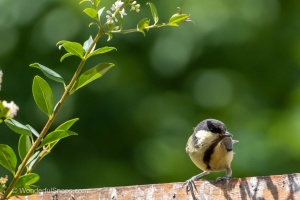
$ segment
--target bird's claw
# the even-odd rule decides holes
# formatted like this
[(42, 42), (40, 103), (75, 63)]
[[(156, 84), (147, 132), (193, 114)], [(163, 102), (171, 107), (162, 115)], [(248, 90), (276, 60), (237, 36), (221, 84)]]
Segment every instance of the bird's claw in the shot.
[(197, 200), (197, 198), (196, 198), (194, 190), (196, 190), (197, 194), (198, 192), (197, 188), (193, 179), (190, 179), (188, 180), (184, 183), (187, 195), (190, 191), (191, 193), (191, 194), (194, 200)]
[(215, 180), (217, 181), (221, 181), (226, 180), (227, 181), (231, 178), (227, 176), (223, 177), (219, 177)]

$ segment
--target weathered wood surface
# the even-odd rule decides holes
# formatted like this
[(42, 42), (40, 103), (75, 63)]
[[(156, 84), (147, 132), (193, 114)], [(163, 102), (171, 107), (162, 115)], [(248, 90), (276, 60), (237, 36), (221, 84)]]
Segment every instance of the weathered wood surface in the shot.
[[(218, 182), (214, 181), (197, 181), (196, 184), (198, 192), (196, 195), (199, 200), (214, 200), (218, 199), (235, 200), (239, 199), (246, 200), (255, 200), (264, 199), (268, 200), (272, 199), (277, 200), (300, 200), (300, 173), (294, 174), (254, 177), (231, 179), (229, 182), (223, 181)], [(160, 200), (169, 199), (182, 200), (187, 199), (192, 200), (192, 196), (186, 194), (182, 181), (178, 183), (155, 184), (149, 185), (143, 185), (119, 187), (112, 187), (92, 189), (68, 190), (60, 190), (53, 188), (44, 189), (45, 192), (40, 192), (34, 195), (19, 197), (15, 197), (12, 199), (33, 200), (145, 200)]]

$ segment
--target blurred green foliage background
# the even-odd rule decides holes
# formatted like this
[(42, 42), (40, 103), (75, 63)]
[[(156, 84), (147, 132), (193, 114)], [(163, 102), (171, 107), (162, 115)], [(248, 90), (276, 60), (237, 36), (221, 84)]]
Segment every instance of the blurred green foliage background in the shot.
[[(235, 146), (235, 157), (232, 164), (234, 177), (240, 177), (292, 173), (299, 172), (300, 156), (300, 2), (296, 0), (228, 0), (151, 0), (156, 4), (161, 22), (167, 21), (171, 15), (176, 13), (179, 5), (187, 13), (191, 14), (192, 23), (183, 23), (177, 28), (172, 27), (150, 30), (145, 37), (139, 33), (124, 35), (114, 35), (113, 41), (107, 42), (103, 37), (99, 46), (115, 46), (118, 51), (94, 58), (87, 64), (86, 69), (99, 62), (112, 62), (117, 65), (103, 77), (80, 90), (70, 97), (52, 128), (69, 119), (78, 117), (81, 119), (71, 129), (80, 135), (62, 140), (35, 170), (42, 176), (39, 185), (43, 188), (95, 188), (99, 187), (183, 181), (200, 172), (185, 153), (185, 145), (195, 126), (205, 118), (215, 118), (224, 122), (229, 130), (239, 142)], [(13, 100), (20, 108), (16, 119), (24, 124), (30, 124), (40, 131), (47, 118), (35, 105), (31, 92), (32, 79), (37, 74), (44, 77), (40, 71), (27, 66), (32, 63), (38, 62), (55, 70), (69, 80), (80, 60), (74, 57), (65, 59), (63, 63), (58, 62), (63, 53), (54, 45), (60, 40), (76, 41), (82, 43), (97, 31), (93, 28), (88, 28), (89, 19), (82, 11), (86, 5), (78, 5), (79, 1), (71, 0), (0, 0), (0, 66), (4, 73), (4, 80), (0, 94), (1, 98), (9, 101)], [(139, 19), (152, 16), (145, 0), (141, 1), (141, 13), (129, 12), (125, 19), (125, 27), (134, 29)], [(10, 131), (4, 124), (0, 124), (0, 143), (11, 145), (17, 151), (18, 135)], [(49, 80), (57, 101), (63, 91), (61, 85)], [(213, 179), (224, 174), (217, 173), (208, 175), (205, 179)], [(102, 0), (108, 9), (114, 1)], [(10, 174), (7, 170), (1, 168), (0, 175)]]

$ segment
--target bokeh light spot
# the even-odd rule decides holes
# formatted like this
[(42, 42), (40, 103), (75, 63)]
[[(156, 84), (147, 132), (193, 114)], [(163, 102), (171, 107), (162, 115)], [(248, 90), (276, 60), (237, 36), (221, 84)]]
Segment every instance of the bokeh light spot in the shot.
[(5, 31), (1, 31), (0, 29), (0, 36), (1, 34), (0, 41), (0, 56), (10, 51), (14, 48), (17, 43), (18, 37), (18, 31), (17, 33), (15, 29), (5, 29)]
[(52, 46), (62, 39), (64, 39), (68, 40), (74, 37), (79, 33), (80, 29), (80, 25), (78, 17), (75, 14), (68, 10), (63, 8), (59, 8), (54, 10), (47, 15), (43, 24), (41, 32), (45, 38), (45, 42)]
[(232, 85), (228, 77), (224, 74), (219, 71), (209, 70), (210, 71), (205, 71), (200, 73), (195, 80), (193, 92), (195, 100), (198, 105), (202, 107), (220, 107), (225, 106), (229, 104), (232, 98), (232, 96), (233, 90)]
[(162, 76), (166, 77), (170, 77), (175, 76), (182, 72), (187, 66), (187, 62), (189, 61), (193, 47), (192, 42), (189, 42), (188, 36), (183, 34), (183, 31), (182, 34), (170, 34), (167, 36), (162, 36), (158, 38), (152, 49), (151, 60), (152, 66), (157, 73)]

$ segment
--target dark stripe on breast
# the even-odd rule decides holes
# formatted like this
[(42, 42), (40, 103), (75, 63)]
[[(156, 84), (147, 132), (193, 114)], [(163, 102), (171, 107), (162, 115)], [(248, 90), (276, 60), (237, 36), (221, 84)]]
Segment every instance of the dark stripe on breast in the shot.
[(203, 161), (206, 165), (208, 170), (212, 169), (211, 168), (209, 164), (210, 160), (216, 146), (223, 138), (224, 137), (220, 137), (212, 141), (211, 145), (210, 145), (204, 153), (203, 160)]

